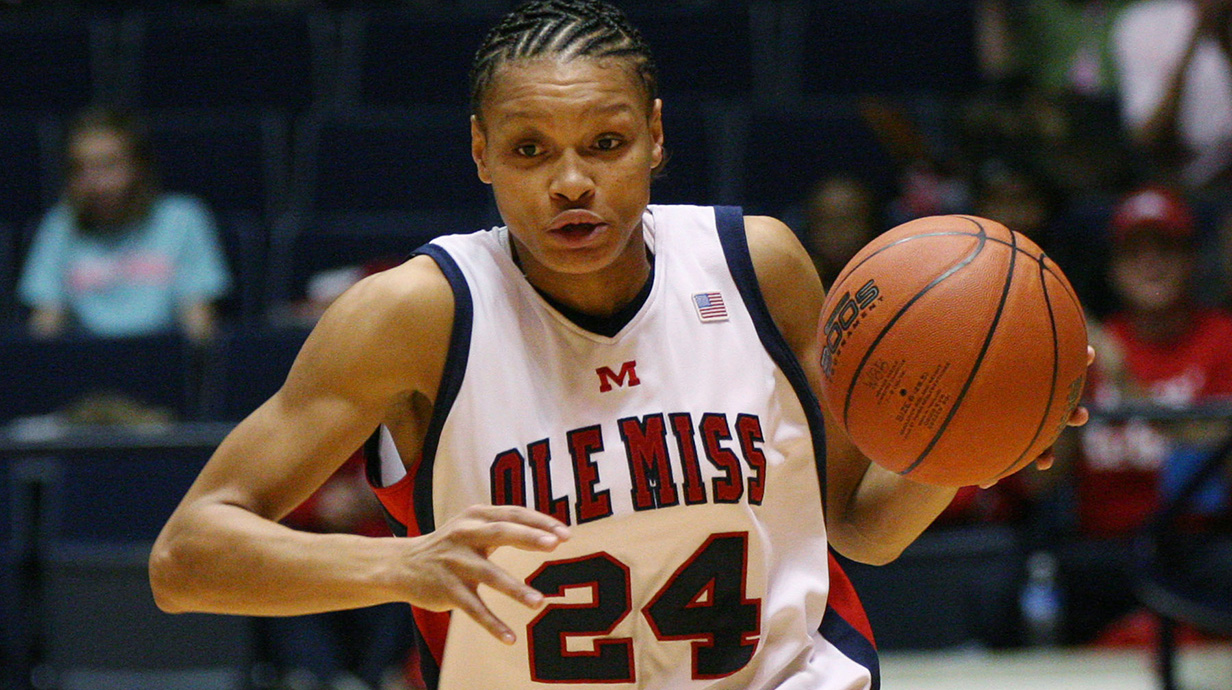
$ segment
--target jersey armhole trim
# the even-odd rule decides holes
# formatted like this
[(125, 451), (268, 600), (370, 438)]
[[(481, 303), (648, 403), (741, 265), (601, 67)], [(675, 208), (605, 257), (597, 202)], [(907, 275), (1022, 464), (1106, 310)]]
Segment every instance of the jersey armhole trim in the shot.
[(449, 283), (454, 296), (454, 317), (448, 350), (430, 422), (424, 439), (421, 457), (414, 480), (413, 506), (420, 533), (427, 534), (435, 530), (432, 477), (436, 454), (445, 421), (457, 397), (464, 377), (470, 350), (474, 311), (472, 296), (464, 274), (452, 256), (440, 246), (429, 243), (418, 248), (411, 256), (425, 255), (434, 260)]
[(809, 385), (803, 369), (772, 317), (763, 297), (750, 254), (742, 208), (734, 206), (716, 206), (714, 210), (719, 239), (730, 271), (742, 298), (751, 315), (760, 340), (770, 356), (783, 372), (798, 397), (809, 426), (813, 443), (819, 483), (823, 505), (826, 494), (826, 464), (824, 423), (819, 401)]

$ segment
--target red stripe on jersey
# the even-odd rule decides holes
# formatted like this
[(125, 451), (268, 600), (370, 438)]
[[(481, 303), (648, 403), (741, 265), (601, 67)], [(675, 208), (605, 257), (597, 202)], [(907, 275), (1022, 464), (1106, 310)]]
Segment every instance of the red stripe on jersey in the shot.
[[(422, 535), (413, 508), (414, 484), (413, 478), (419, 466), (417, 461), (407, 474), (393, 484), (386, 487), (371, 486), (375, 495), (393, 519), (405, 526), (408, 538)], [(438, 612), (412, 607), (412, 611), (418, 630), (436, 661), (438, 667), (443, 659), (445, 643), (451, 614), (447, 611)]]
[(830, 587), (828, 599), (828, 605), (832, 608), (853, 628), (863, 636), (876, 648), (876, 644), (870, 623), (863, 606), (850, 580), (837, 561), (834, 555), (832, 551), (828, 555)]
[(412, 475), (408, 473), (395, 483), (384, 487), (371, 485), (373, 492), (392, 518), (407, 529), (408, 536), (416, 536), (420, 535), (413, 509), (414, 484)]

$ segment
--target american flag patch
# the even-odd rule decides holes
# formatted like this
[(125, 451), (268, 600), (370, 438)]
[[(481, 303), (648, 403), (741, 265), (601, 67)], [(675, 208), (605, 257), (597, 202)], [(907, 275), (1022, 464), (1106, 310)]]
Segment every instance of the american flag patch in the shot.
[(715, 292), (695, 293), (692, 298), (701, 322), (728, 321), (728, 314), (721, 292)]

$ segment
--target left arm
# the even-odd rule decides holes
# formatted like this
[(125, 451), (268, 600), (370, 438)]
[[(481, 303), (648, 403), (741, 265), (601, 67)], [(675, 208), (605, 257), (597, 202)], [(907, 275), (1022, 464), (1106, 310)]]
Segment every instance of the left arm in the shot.
[[(956, 489), (922, 484), (902, 477), (871, 462), (852, 443), (844, 430), (822, 406), (825, 421), (827, 494), (824, 498), (828, 538), (835, 549), (853, 560), (877, 564), (891, 562), (950, 504)], [(821, 375), (818, 325), (825, 293), (811, 261), (792, 231), (780, 221), (766, 217), (746, 217), (746, 224), (749, 246), (761, 290), (774, 321), (798, 359), (814, 391), (820, 392)]]
[[(896, 559), (952, 501), (957, 489), (919, 483), (885, 469), (872, 462), (856, 448), (843, 429), (822, 405), (826, 436), (826, 491), (824, 508), (829, 543), (844, 556), (863, 563), (884, 564)], [(775, 322), (798, 359), (814, 391), (820, 391), (821, 380), (819, 322), (825, 294), (811, 260), (791, 230), (781, 222), (768, 217), (747, 217), (745, 221), (751, 255), (763, 296)], [(1080, 405), (1068, 421), (1072, 427), (1086, 423), (1088, 411)], [(1047, 449), (1034, 463), (1042, 470), (1052, 465), (1052, 449)], [(1088, 347), (1088, 365), (1094, 360), (1094, 351)]]

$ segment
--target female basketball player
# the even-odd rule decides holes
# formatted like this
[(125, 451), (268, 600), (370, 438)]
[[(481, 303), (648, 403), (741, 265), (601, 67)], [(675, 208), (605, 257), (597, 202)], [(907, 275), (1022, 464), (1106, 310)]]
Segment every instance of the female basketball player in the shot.
[[(308, 340), (282, 389), (236, 428), (217, 451), (160, 535), (151, 560), (151, 579), (163, 609), (278, 616), (404, 600), (416, 607), (430, 685), (465, 688), (525, 688), (564, 684), (651, 688), (868, 688), (877, 684), (876, 657), (842, 575), (829, 576), (827, 544), (857, 560), (881, 564), (895, 558), (950, 501), (953, 491), (914, 483), (870, 464), (822, 414), (812, 392), (820, 381), (817, 322), (824, 292), (809, 258), (787, 226), (767, 217), (742, 217), (737, 209), (648, 205), (652, 174), (663, 161), (664, 135), (653, 60), (643, 40), (619, 12), (595, 0), (539, 0), (512, 12), (485, 40), (472, 69), (472, 152), (481, 179), (492, 186), (506, 228), (440, 238), (399, 267), (366, 279), (333, 304)], [(371, 437), (371, 476), (388, 511), (409, 539), (297, 533), (276, 523)]]

